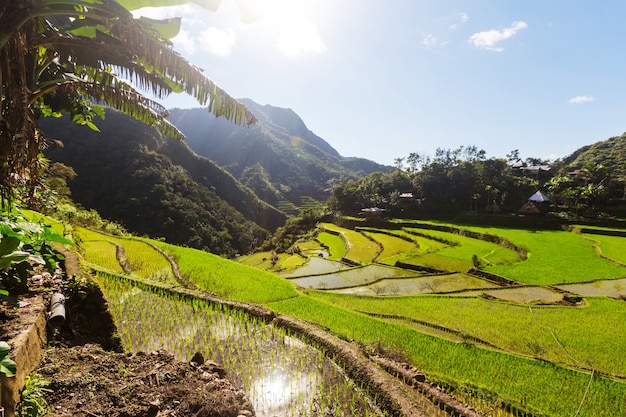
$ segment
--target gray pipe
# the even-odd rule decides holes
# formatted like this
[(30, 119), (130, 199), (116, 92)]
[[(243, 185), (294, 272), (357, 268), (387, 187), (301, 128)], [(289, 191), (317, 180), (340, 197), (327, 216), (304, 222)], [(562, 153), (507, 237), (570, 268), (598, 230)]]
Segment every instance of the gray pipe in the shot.
[(54, 293), (51, 298), (50, 311), (48, 321), (49, 325), (54, 328), (60, 328), (65, 321), (66, 316), (65, 305), (65, 296), (61, 293)]

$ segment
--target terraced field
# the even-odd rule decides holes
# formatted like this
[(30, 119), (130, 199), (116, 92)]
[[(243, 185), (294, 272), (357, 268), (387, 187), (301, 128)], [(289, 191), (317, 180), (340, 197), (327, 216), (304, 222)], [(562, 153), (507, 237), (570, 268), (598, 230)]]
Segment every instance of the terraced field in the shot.
[[(200, 251), (151, 242), (176, 260), (182, 273), (194, 286), (230, 299), (265, 305), (274, 311), (318, 323), (344, 339), (358, 341), (362, 346), (388, 352), (401, 352), (408, 362), (420, 368), (430, 380), (450, 389), (460, 399), (488, 415), (503, 417), (520, 416), (573, 416), (586, 417), (626, 415), (626, 358), (620, 354), (626, 344), (623, 325), (626, 321), (626, 267), (620, 265), (625, 239), (617, 236), (590, 236), (570, 231), (530, 231), (463, 226), (435, 223), (423, 227), (419, 222), (386, 228), (347, 229), (326, 223), (316, 239), (296, 243), (299, 250), (281, 254), (261, 253), (239, 259), (255, 268), (246, 267)], [(131, 248), (126, 240), (85, 233), (81, 234), (91, 262), (121, 269), (110, 261), (118, 245)], [(151, 276), (155, 271), (137, 266), (132, 273)], [(160, 252), (138, 245), (139, 250), (161, 256)], [(128, 258), (140, 259), (133, 249), (126, 250)], [(488, 241), (471, 236), (502, 236)], [(432, 226), (445, 226), (451, 230), (434, 230)]]

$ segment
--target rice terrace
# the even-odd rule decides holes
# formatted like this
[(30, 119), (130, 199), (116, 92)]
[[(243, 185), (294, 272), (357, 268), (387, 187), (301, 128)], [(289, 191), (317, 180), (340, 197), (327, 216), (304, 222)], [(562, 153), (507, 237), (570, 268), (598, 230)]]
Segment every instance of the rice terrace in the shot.
[[(197, 351), (222, 362), (252, 398), (258, 415), (319, 415), (320, 409), (339, 415), (395, 415), (375, 386), (356, 380), (328, 359), (346, 367), (335, 351), (305, 334), (300, 342), (297, 330), (258, 318), (239, 304), (263, 307), (276, 317), (292, 317), (322, 326), (326, 331), (374, 356), (381, 355), (414, 365), (433, 387), (439, 387), (480, 416), (618, 416), (626, 414), (626, 304), (626, 231), (573, 226), (566, 230), (530, 230), (407, 220), (393, 220), (373, 225), (354, 219), (343, 218), (334, 223), (320, 223), (313, 239), (300, 241), (284, 254), (265, 252), (240, 257), (237, 263), (204, 252), (145, 239), (113, 237), (82, 228), (75, 231), (110, 303), (124, 346), (131, 351), (165, 348), (186, 361)], [(462, 415), (418, 386), (410, 389), (423, 396), (423, 415)], [(222, 304), (192, 296), (198, 291), (229, 302)], [(184, 282), (178, 281), (167, 260), (174, 261)], [(307, 341), (320, 350), (307, 351)]]
[[(623, 131), (623, 18), (626, 2), (557, 5), (504, 2), (345, 2), (310, 0), (0, 0), (0, 417), (626, 417), (626, 133), (589, 143), (595, 137)], [(248, 98), (235, 98), (218, 83)], [(333, 145), (313, 131), (334, 137)]]

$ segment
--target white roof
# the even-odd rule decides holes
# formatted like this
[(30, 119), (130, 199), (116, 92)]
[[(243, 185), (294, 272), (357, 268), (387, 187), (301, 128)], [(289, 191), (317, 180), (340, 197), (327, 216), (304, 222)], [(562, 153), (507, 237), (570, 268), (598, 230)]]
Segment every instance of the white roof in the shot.
[(550, 200), (547, 196), (540, 191), (538, 191), (532, 195), (528, 200), (528, 201), (539, 202), (549, 202)]

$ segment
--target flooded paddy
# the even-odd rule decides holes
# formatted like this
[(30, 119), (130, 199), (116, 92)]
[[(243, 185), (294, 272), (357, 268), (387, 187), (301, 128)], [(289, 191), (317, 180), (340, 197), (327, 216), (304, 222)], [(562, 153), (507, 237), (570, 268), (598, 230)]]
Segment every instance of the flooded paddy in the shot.
[(464, 296), (473, 296), (477, 297), (486, 295), (499, 300), (523, 304), (542, 303), (548, 304), (553, 303), (557, 303), (563, 300), (563, 293), (545, 287), (535, 286), (529, 286), (525, 287), (503, 288), (479, 291), (475, 290), (457, 293), (453, 295)]
[(200, 352), (205, 358), (223, 364), (229, 378), (246, 392), (259, 417), (337, 415), (379, 416), (383, 415), (353, 381), (348, 379), (337, 365), (319, 351), (291, 336), (285, 331), (238, 312), (228, 311), (218, 306), (212, 306), (202, 301), (183, 301), (170, 296), (154, 294), (114, 280), (97, 279), (107, 299), (125, 349), (131, 352), (165, 350), (173, 354), (181, 361), (189, 361), (196, 352)]
[(465, 290), (466, 289), (482, 289), (497, 288), (497, 285), (475, 277), (466, 274), (456, 273), (458, 274), (435, 275), (420, 277), (406, 278), (384, 279), (369, 285), (343, 289), (332, 291), (337, 293), (355, 295), (404, 295), (434, 293), (445, 293)]
[(279, 274), (283, 277), (288, 278), (302, 277), (330, 273), (351, 268), (349, 265), (336, 261), (330, 260), (325, 257), (314, 256), (309, 258), (305, 264), (295, 270)]
[(626, 297), (626, 278), (619, 279), (614, 279), (600, 280), (588, 283), (560, 285), (558, 287), (570, 292), (583, 296), (605, 296), (615, 298)]
[[(303, 288), (324, 289), (336, 289), (368, 285), (386, 278), (407, 278), (419, 275), (417, 272), (393, 267), (372, 264), (364, 267), (359, 267), (341, 270), (332, 273), (310, 276), (303, 276), (299, 278), (291, 278), (290, 281)], [(303, 271), (301, 269), (296, 272)]]

